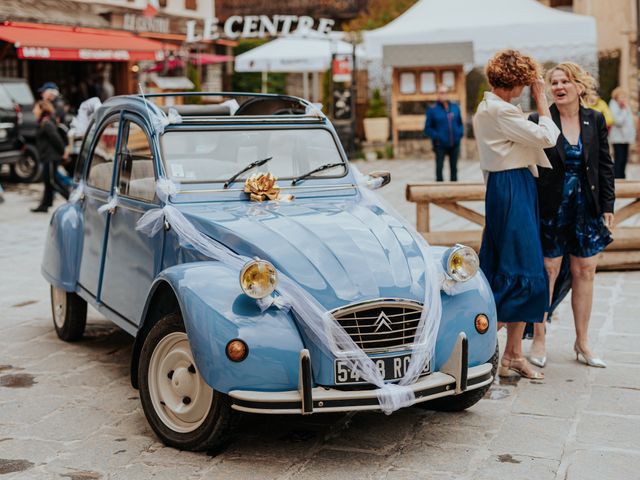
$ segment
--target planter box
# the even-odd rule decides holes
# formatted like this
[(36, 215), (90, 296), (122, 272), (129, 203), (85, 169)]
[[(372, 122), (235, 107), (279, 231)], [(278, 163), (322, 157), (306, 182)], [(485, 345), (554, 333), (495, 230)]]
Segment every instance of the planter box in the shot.
[(365, 136), (368, 142), (385, 142), (389, 137), (390, 130), (389, 123), (389, 119), (385, 117), (381, 117), (377, 118), (364, 118), (364, 126)]

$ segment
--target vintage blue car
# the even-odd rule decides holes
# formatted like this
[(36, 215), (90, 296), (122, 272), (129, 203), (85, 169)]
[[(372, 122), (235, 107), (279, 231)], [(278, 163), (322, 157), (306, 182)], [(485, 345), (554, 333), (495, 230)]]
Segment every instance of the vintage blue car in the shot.
[[(409, 400), (385, 411), (412, 404), (448, 411), (464, 410), (479, 401), (492, 383), (497, 363), (496, 315), (493, 297), (473, 251), (465, 246), (422, 248), (414, 230), (393, 215), (368, 187), (380, 187), (391, 179), (385, 171), (362, 177), (350, 163), (329, 120), (306, 101), (290, 96), (234, 94), (198, 95), (201, 104), (180, 105), (166, 114), (172, 95), (115, 96), (98, 109), (84, 139), (75, 178), (78, 188), (73, 200), (56, 209), (48, 230), (42, 273), (50, 284), (54, 328), (61, 339), (72, 342), (83, 337), (88, 303), (135, 338), (131, 364), (131, 384), (138, 389), (146, 417), (156, 434), (168, 445), (187, 450), (206, 450), (222, 442), (237, 411), (272, 414), (307, 414), (382, 409), (381, 390), (409, 394)], [(433, 336), (433, 354), (423, 355), (423, 331)]]

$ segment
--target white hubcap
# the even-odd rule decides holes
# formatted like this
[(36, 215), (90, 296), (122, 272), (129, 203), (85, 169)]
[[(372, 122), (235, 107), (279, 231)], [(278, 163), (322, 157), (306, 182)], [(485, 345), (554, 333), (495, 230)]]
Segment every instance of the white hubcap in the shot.
[(213, 396), (213, 390), (204, 381), (195, 368), (195, 364), (190, 348), (187, 335), (182, 332), (174, 332), (164, 337), (156, 346), (151, 357), (148, 374), (149, 391), (154, 409), (164, 424), (172, 430), (181, 433), (187, 433), (196, 429), (202, 424), (210, 410)]
[(53, 317), (55, 325), (60, 329), (64, 327), (65, 320), (66, 314), (66, 301), (67, 297), (65, 291), (61, 289), (56, 287), (52, 287), (51, 293), (52, 303)]

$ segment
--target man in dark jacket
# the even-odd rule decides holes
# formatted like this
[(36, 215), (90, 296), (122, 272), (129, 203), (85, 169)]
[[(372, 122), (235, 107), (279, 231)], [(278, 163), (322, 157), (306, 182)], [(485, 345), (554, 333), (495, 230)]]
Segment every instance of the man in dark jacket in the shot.
[(444, 85), (439, 85), (437, 92), (437, 102), (427, 109), (424, 133), (427, 137), (431, 138), (436, 159), (436, 180), (439, 182), (443, 181), (443, 168), (445, 155), (449, 155), (450, 169), (450, 181), (457, 181), (457, 161), (460, 147), (460, 143), (464, 130), (459, 106), (448, 99), (448, 87)]

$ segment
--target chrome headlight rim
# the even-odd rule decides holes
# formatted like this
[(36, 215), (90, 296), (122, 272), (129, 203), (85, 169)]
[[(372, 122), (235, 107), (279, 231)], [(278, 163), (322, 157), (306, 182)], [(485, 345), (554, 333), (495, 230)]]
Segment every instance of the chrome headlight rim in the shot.
[[(479, 259), (478, 255), (473, 248), (461, 244), (457, 244), (446, 251), (445, 266), (447, 275), (456, 282), (463, 283), (468, 281), (475, 277), (479, 269)], [(458, 268), (455, 265), (455, 260), (465, 255), (469, 255), (472, 257), (471, 274), (462, 275)]]
[[(278, 281), (278, 275), (277, 271), (271, 262), (256, 257), (253, 259), (245, 263), (239, 274), (239, 283), (242, 290), (249, 297), (257, 300), (265, 298), (271, 295), (277, 287)], [(274, 277), (274, 280), (259, 296), (245, 287), (243, 280), (249, 269), (261, 265), (267, 268)]]

